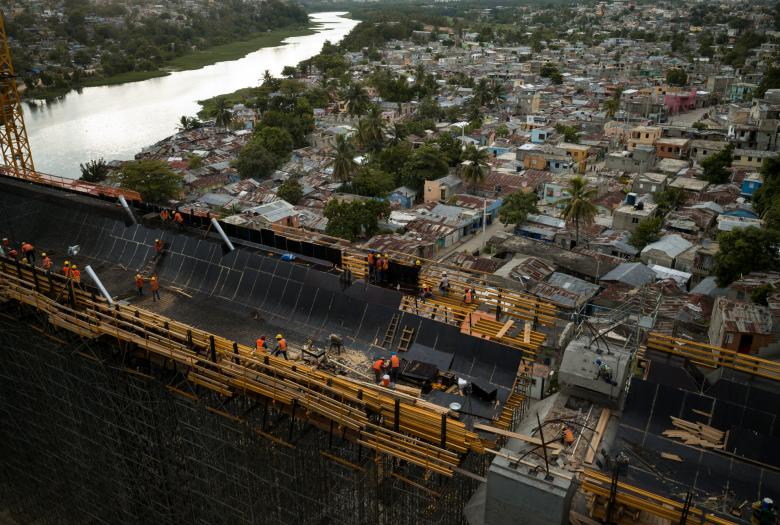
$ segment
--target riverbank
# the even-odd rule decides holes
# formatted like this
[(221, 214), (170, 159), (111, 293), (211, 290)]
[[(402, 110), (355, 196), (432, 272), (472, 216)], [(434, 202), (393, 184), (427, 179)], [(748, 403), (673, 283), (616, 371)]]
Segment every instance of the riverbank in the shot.
[(65, 95), (72, 90), (76, 90), (86, 87), (108, 86), (142, 81), (167, 76), (174, 72), (194, 70), (220, 62), (236, 60), (261, 49), (281, 45), (284, 40), (291, 37), (306, 36), (316, 33), (316, 29), (306, 26), (294, 26), (281, 29), (260, 33), (250, 38), (207, 48), (183, 55), (165, 63), (160, 69), (151, 71), (132, 71), (106, 77), (94, 77), (84, 79), (78, 83), (67, 87), (53, 88), (31, 91), (27, 98), (34, 99), (49, 99), (58, 98)]

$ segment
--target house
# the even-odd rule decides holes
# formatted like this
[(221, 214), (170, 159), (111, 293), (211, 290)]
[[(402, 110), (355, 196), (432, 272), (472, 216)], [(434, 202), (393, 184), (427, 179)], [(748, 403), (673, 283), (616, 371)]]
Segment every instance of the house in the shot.
[(606, 170), (630, 173), (640, 173), (648, 171), (654, 166), (656, 160), (655, 149), (653, 146), (639, 145), (632, 151), (625, 151), (606, 154), (605, 163)]
[(619, 230), (607, 230), (588, 242), (588, 248), (610, 256), (617, 257), (624, 259), (633, 259), (638, 255), (639, 251), (635, 247), (628, 243), (630, 236), (630, 232)]
[(777, 155), (777, 152), (773, 151), (752, 150), (742, 149), (734, 149), (733, 156), (732, 166), (736, 168), (755, 170), (760, 170), (763, 164), (766, 159)]
[(729, 87), (728, 97), (731, 102), (744, 102), (749, 101), (752, 96), (753, 91), (758, 87), (756, 84), (741, 82), (731, 83)]
[(753, 173), (746, 175), (742, 182), (741, 189), (741, 195), (747, 198), (751, 198), (755, 193), (762, 185), (762, 181), (760, 175), (756, 173)]
[(689, 194), (693, 196), (699, 196), (709, 184), (708, 181), (689, 177), (677, 177), (667, 184), (669, 188), (679, 188), (684, 190)]
[(412, 207), (417, 196), (417, 191), (414, 190), (405, 186), (401, 186), (392, 191), (387, 198), (389, 202), (398, 204), (403, 209), (408, 209)]
[(533, 128), (530, 133), (531, 135), (531, 142), (535, 144), (539, 144), (544, 143), (554, 134), (554, 129), (549, 127)]
[(589, 301), (598, 293), (600, 286), (567, 274), (559, 272), (555, 272), (548, 277), (547, 281), (537, 284), (531, 291), (534, 295), (555, 305), (562, 309), (570, 311), (581, 311), (585, 304)]
[(558, 143), (558, 148), (565, 150), (565, 155), (573, 160), (579, 173), (584, 173), (586, 169), (586, 163), (590, 150), (588, 146), (579, 144), (565, 143)]
[(658, 206), (653, 203), (640, 200), (633, 204), (627, 203), (617, 208), (613, 213), (612, 229), (623, 230), (631, 232), (635, 231), (640, 222), (654, 215)]
[(710, 140), (691, 140), (689, 146), (689, 152), (690, 158), (700, 163), (702, 161), (706, 158), (723, 150), (728, 144), (727, 142)]
[(769, 308), (752, 303), (733, 301), (724, 297), (717, 297), (714, 303), (708, 336), (710, 344), (716, 346), (747, 354), (760, 354), (762, 349), (772, 344), (774, 339), (772, 332), (772, 316)]
[(446, 201), (452, 196), (463, 190), (463, 181), (455, 175), (448, 175), (439, 179), (429, 181), (425, 181), (424, 188), (424, 202), (428, 203), (433, 202)]
[(688, 157), (688, 151), (690, 140), (685, 138), (659, 138), (656, 142), (656, 153), (657, 157), (661, 158), (680, 159)]
[(630, 263), (624, 263), (615, 268), (602, 277), (599, 281), (606, 282), (616, 282), (628, 285), (635, 288), (639, 288), (647, 284), (653, 283), (656, 279), (656, 273), (640, 262), (632, 262)]
[(676, 258), (681, 254), (690, 248), (693, 244), (681, 236), (675, 234), (665, 236), (665, 237), (644, 247), (640, 253), (640, 260), (647, 265), (657, 265), (674, 269)]
[(661, 137), (662, 130), (660, 127), (650, 126), (636, 126), (629, 131), (628, 150), (632, 151), (640, 145), (644, 145), (655, 146), (655, 141)]
[(639, 173), (634, 179), (632, 186), (632, 191), (639, 195), (663, 191), (666, 187), (668, 175), (661, 173), (655, 173), (649, 172), (647, 173)]
[(300, 226), (298, 213), (294, 208), (294, 206), (283, 200), (279, 200), (244, 210), (244, 215), (254, 224), (261, 227), (266, 227), (275, 225), (296, 228)]

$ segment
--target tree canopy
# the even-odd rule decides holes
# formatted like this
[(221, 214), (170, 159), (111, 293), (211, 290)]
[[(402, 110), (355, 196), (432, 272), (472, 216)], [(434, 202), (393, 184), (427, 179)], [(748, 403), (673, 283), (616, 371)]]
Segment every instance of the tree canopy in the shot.
[(85, 164), (80, 164), (81, 175), (80, 180), (92, 183), (99, 183), (105, 181), (109, 172), (108, 166), (102, 157), (97, 160), (93, 160), (89, 161)]
[(401, 184), (418, 191), (422, 189), (426, 180), (433, 180), (446, 176), (449, 170), (446, 156), (436, 147), (430, 144), (426, 144), (413, 151), (409, 159), (404, 166), (401, 177)]
[(280, 164), (280, 159), (263, 146), (261, 140), (257, 137), (253, 137), (242, 149), (239, 153), (238, 157), (234, 164), (240, 176), (244, 179), (248, 178), (263, 179), (267, 178), (277, 169)]
[(333, 199), (328, 202), (324, 210), (324, 215), (328, 220), (326, 232), (331, 235), (353, 241), (357, 239), (373, 236), (378, 230), (378, 221), (389, 216), (390, 210), (389, 205), (386, 201), (368, 200), (364, 201), (342, 202)]
[(157, 160), (139, 160), (126, 162), (119, 171), (112, 176), (112, 180), (122, 188), (138, 191), (144, 200), (155, 203), (162, 203), (168, 200), (177, 198), (180, 193), (183, 180), (181, 176), (172, 171), (165, 162)]
[(290, 177), (281, 184), (277, 190), (278, 197), (295, 206), (303, 197), (303, 188), (298, 179), (294, 177)]
[(520, 224), (525, 221), (529, 213), (540, 213), (537, 207), (538, 197), (534, 192), (527, 192), (519, 191), (509, 195), (504, 201), (500, 209), (500, 213), (501, 221), (506, 224)]
[(730, 168), (733, 158), (732, 153), (734, 149), (733, 144), (729, 144), (721, 151), (713, 154), (704, 159), (701, 164), (703, 169), (703, 177), (709, 182), (713, 184), (721, 184), (727, 182), (731, 176)]
[(678, 68), (672, 68), (667, 71), (666, 76), (666, 82), (673, 86), (683, 86), (687, 85), (688, 81), (688, 77), (686, 72), (682, 69)]
[(647, 217), (638, 224), (636, 230), (631, 234), (628, 242), (634, 247), (641, 251), (646, 246), (660, 239), (660, 232), (662, 224), (662, 217)]
[(761, 229), (753, 227), (721, 233), (718, 237), (719, 251), (715, 256), (715, 267), (713, 272), (717, 279), (719, 286), (725, 287), (745, 274), (757, 271), (776, 270), (780, 265), (780, 259), (778, 252), (780, 241), (780, 233), (772, 229)]

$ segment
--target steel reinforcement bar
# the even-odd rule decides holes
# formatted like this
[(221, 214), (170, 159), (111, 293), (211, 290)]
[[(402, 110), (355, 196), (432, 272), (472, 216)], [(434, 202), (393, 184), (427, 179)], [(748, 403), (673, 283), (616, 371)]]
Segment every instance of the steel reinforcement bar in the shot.
[(240, 394), (266, 398), (313, 422), (328, 426), (332, 420), (345, 436), (380, 453), (407, 461), (450, 477), (467, 451), (483, 452), (483, 442), (461, 422), (448, 417), (447, 409), (395, 391), (320, 371), (310, 366), (257, 352), (252, 348), (145, 310), (123, 305), (110, 306), (92, 290), (78, 286), (58, 275), (48, 275), (39, 269), (19, 264), (11, 264), (5, 258), (0, 264), (0, 296), (31, 306), (45, 315), (50, 324), (89, 339), (108, 337), (166, 363), (187, 367), (189, 381), (227, 398)]

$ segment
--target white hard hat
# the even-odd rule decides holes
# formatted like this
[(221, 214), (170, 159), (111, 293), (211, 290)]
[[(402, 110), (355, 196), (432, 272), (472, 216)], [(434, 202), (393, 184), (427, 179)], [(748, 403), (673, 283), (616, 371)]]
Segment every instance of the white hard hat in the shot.
[(773, 501), (772, 499), (767, 497), (762, 500), (762, 502), (768, 505), (773, 505)]

